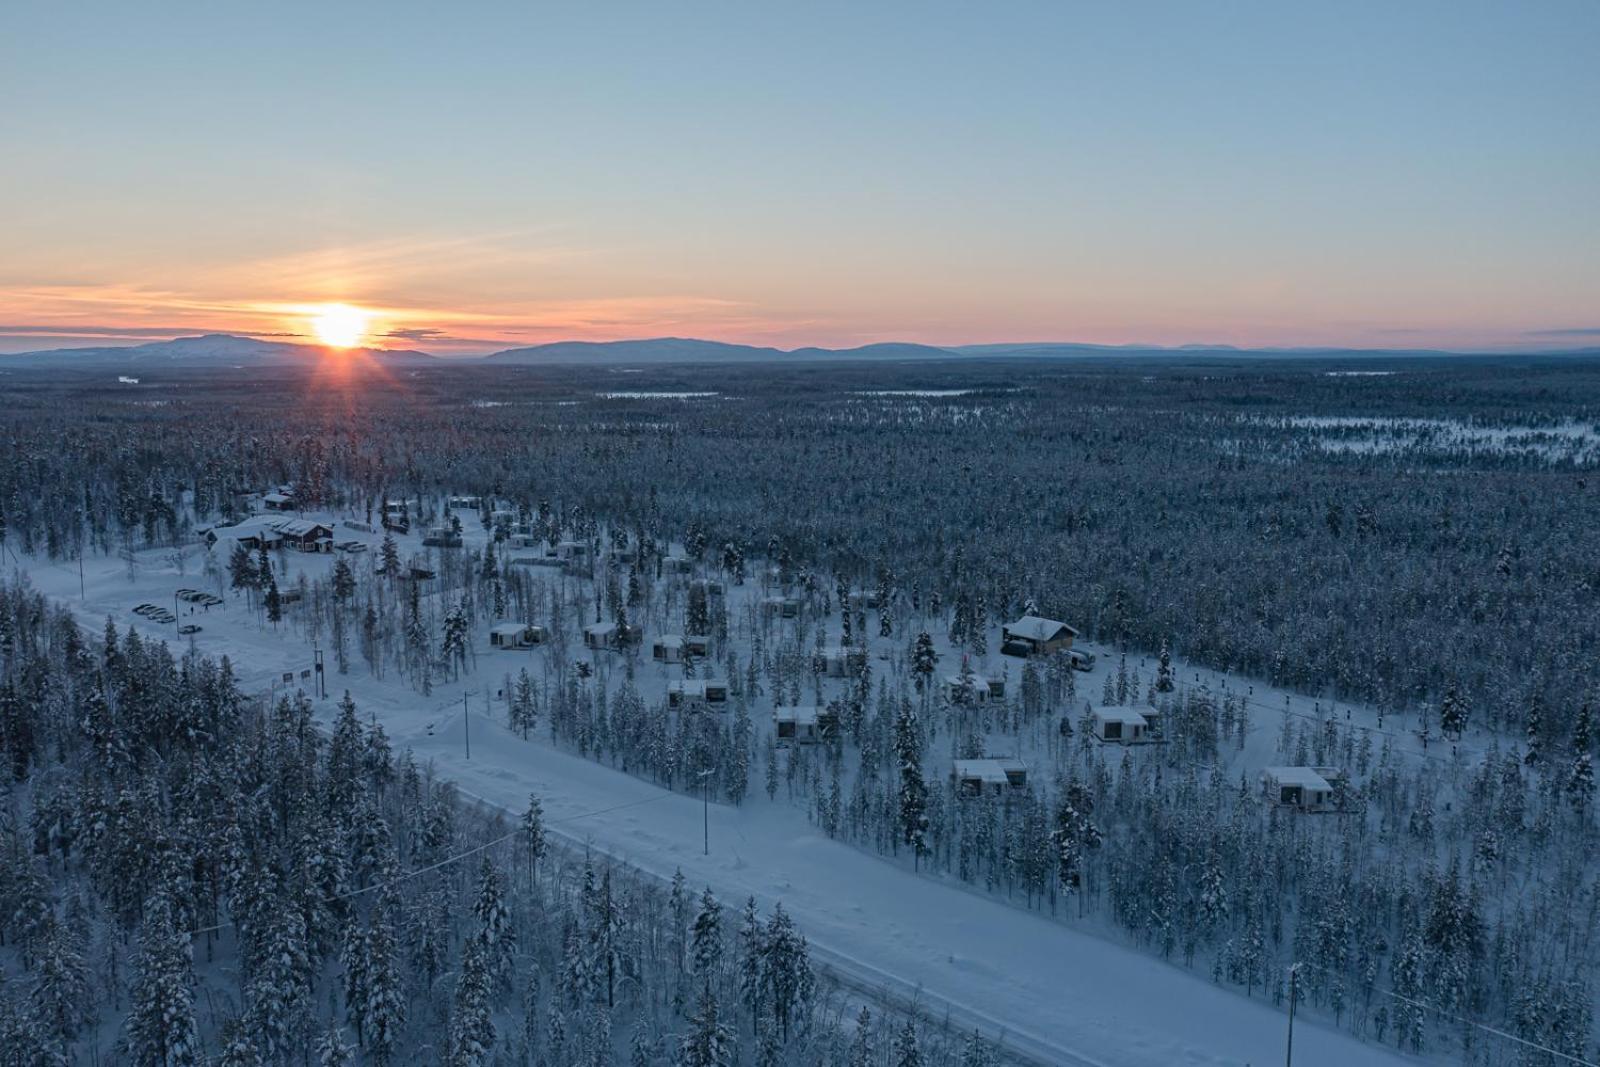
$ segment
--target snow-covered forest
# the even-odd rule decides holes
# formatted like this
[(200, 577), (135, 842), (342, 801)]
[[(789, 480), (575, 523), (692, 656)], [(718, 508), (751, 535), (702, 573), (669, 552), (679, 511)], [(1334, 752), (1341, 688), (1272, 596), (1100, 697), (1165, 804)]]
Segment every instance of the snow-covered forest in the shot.
[[(137, 388), (45, 377), (8, 379), (0, 473), (5, 590), (0, 612), (0, 748), (10, 768), (0, 898), (0, 1042), (31, 1062), (692, 1063), (981, 1063), (1006, 1054), (1005, 1035), (830, 985), (789, 914), (649, 874), (544, 829), (536, 807), (508, 812), (458, 795), (446, 707), (481, 708), (508, 760), (544, 745), (740, 812), (798, 812), (824, 836), (886, 860), (901, 877), (950, 883), (1153, 959), (1328, 1030), (1436, 1062), (1558, 1064), (1594, 1060), (1599, 908), (1593, 782), (1600, 381), (1585, 364), (1533, 365), (1513, 380), (1486, 362), (1399, 361), (1370, 376), (1312, 362), (1045, 364), (614, 371), (459, 368), (390, 379), (259, 381), (245, 406), (224, 374), (147, 374)], [(237, 533), (273, 489), (358, 552), (245, 547)], [(1070, 622), (1097, 661), (1001, 655), (1001, 625), (1033, 613)], [(1259, 774), (1269, 765), (1338, 769), (1336, 798), (1325, 816), (1263, 803)], [(1159, 715), (1159, 745), (1105, 744), (1093, 710), (1139, 708)], [(1026, 784), (994, 791), (953, 780), (954, 761), (988, 755), (1025, 763)], [(538, 627), (526, 652), (496, 649), (491, 626)], [(822, 725), (816, 745), (778, 736), (784, 711)], [(170, 624), (129, 614), (141, 601), (177, 608)], [(385, 724), (416, 738), (432, 766), (387, 739)], [(172, 590), (209, 592), (222, 606), (199, 614)], [(312, 647), (326, 656), (323, 688), (300, 672)], [(712, 682), (726, 690), (724, 710), (697, 707)]]

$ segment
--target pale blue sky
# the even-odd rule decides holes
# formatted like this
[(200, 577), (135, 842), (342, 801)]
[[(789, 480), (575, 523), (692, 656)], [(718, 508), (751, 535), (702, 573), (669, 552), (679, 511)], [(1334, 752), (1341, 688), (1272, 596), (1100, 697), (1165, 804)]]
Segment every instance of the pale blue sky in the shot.
[(20, 349), (209, 329), (295, 332), (304, 306), (335, 299), (380, 309), (379, 322), (460, 351), (539, 339), (677, 334), (789, 344), (901, 339), (948, 343), (999, 340), (1547, 347), (1600, 342), (1600, 3), (636, 4), (66, 4), (11, 1), (0, 12), (0, 347)]

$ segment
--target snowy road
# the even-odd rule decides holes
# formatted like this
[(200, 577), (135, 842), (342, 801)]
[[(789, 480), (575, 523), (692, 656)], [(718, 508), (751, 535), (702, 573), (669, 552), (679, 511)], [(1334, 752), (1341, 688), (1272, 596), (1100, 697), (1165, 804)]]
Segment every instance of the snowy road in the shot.
[[(731, 907), (750, 894), (766, 909), (780, 899), (804, 929), (820, 959), (867, 989), (883, 988), (899, 999), (918, 995), (933, 1016), (950, 1008), (959, 1019), (1006, 1036), (1006, 1043), (1035, 1060), (1100, 1067), (1154, 1067), (1158, 1065), (1276, 1064), (1284, 1057), (1285, 1015), (1160, 961), (969, 891), (911, 874), (818, 832), (799, 811), (776, 805), (747, 810), (710, 805), (710, 856), (702, 855), (702, 802), (543, 745), (524, 741), (480, 715), (472, 716), (472, 760), (465, 759), (459, 710), (427, 731), (432, 712), (376, 709), (399, 744), (410, 746), (468, 793), (520, 813), (531, 790), (540, 794), (552, 830), (663, 878), (680, 867), (692, 885), (709, 885)], [(1407, 1058), (1303, 1020), (1294, 1034), (1296, 1065), (1404, 1063)]]

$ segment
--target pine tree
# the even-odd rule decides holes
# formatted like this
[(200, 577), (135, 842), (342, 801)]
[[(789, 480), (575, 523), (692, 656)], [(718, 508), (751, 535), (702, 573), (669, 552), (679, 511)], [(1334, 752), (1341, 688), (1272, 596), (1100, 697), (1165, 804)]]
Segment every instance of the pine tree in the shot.
[(763, 963), (765, 955), (765, 930), (760, 921), (754, 896), (747, 899), (742, 916), (738, 936), (739, 989), (741, 1001), (753, 1020), (761, 1015), (765, 1000), (763, 981)]
[(539, 863), (548, 851), (549, 846), (544, 827), (542, 805), (537, 794), (530, 794), (528, 807), (522, 816), (522, 840), (528, 854), (530, 873), (530, 887)]
[(722, 908), (708, 886), (702, 894), (700, 909), (693, 923), (691, 960), (693, 975), (704, 984), (712, 981), (720, 969), (723, 951)]
[(1540, 761), (1543, 754), (1543, 711), (1541, 694), (1537, 690), (1529, 696), (1525, 732), (1527, 747), (1525, 762), (1530, 766)]
[(275, 576), (268, 572), (267, 579), (267, 586), (264, 603), (267, 620), (275, 626), (282, 620), (282, 599)]
[(312, 966), (307, 945), (305, 921), (299, 909), (283, 906), (280, 900), (267, 922), (257, 962), (246, 990), (247, 1012), (251, 1038), (269, 1062), (281, 1062), (294, 1054), (302, 1033), (311, 995)]
[(923, 1067), (924, 1061), (919, 1047), (916, 1030), (913, 1021), (908, 1018), (896, 1035), (893, 1048), (893, 1067)]
[(397, 948), (394, 917), (399, 908), (392, 890), (385, 890), (374, 910), (364, 944), (366, 955), (363, 971), (366, 980), (364, 1025), (361, 1035), (374, 1067), (385, 1067), (395, 1058), (407, 1015), (407, 1001)]
[(400, 578), (402, 569), (397, 546), (392, 536), (386, 532), (380, 548), (380, 573), (392, 579)]
[(1467, 724), (1468, 710), (1457, 683), (1453, 679), (1448, 685), (1441, 700), (1439, 712), (1440, 718), (1440, 728), (1447, 738), (1454, 740), (1459, 739)]
[(1173, 674), (1169, 646), (1167, 641), (1164, 637), (1160, 647), (1157, 678), (1155, 685), (1156, 690), (1162, 693), (1171, 692), (1174, 688)]
[(708, 981), (703, 985), (691, 1023), (691, 1029), (683, 1040), (681, 1047), (681, 1061), (685, 1067), (726, 1067), (733, 1062), (734, 1046), (731, 1030), (719, 1020), (717, 1000)]
[(148, 908), (141, 930), (139, 967), (132, 991), (132, 1003), (127, 1022), (129, 1056), (135, 1067), (190, 1067), (201, 1062), (202, 1056), (197, 1029), (193, 989), (192, 954), (188, 936), (176, 928), (174, 902), (164, 889)]
[(516, 944), (516, 934), (511, 922), (510, 911), (505, 902), (504, 891), (498, 870), (486, 856), (482, 861), (478, 894), (472, 911), (479, 924), (476, 936), (484, 942), (484, 962), (491, 989), (509, 989), (512, 961)]
[(350, 1067), (355, 1058), (355, 1053), (346, 1041), (340, 1028), (336, 1025), (330, 1025), (317, 1041), (316, 1052), (319, 1067)]
[(863, 1004), (857, 1017), (855, 1030), (848, 1055), (847, 1067), (874, 1067), (877, 1057), (877, 1053), (872, 1028), (872, 1018), (869, 1008)]
[(68, 930), (52, 919), (37, 958), (35, 983), (31, 995), (35, 1018), (44, 1026), (51, 1039), (63, 1043), (70, 1043), (82, 1027), (94, 1020), (94, 1005), (87, 968), (80, 948)]
[(814, 987), (814, 978), (810, 967), (807, 942), (780, 904), (776, 904), (764, 932), (761, 961), (762, 986), (784, 1041), (788, 1040), (791, 1022), (810, 998)]
[(1591, 749), (1593, 728), (1591, 705), (1586, 701), (1582, 706), (1575, 722), (1572, 740), (1573, 760), (1566, 785), (1570, 803), (1574, 811), (1580, 815), (1586, 812), (1593, 799), (1596, 787)]
[(922, 745), (915, 712), (909, 700), (902, 700), (895, 722), (895, 749), (899, 765), (900, 778), (899, 799), (899, 827), (902, 841), (913, 849), (914, 860), (919, 861), (927, 847), (926, 834), (928, 825), (927, 810), (927, 787), (921, 771)]
[(1093, 801), (1088, 792), (1075, 782), (1070, 782), (1062, 791), (1056, 811), (1056, 825), (1051, 837), (1056, 851), (1058, 882), (1068, 892), (1076, 891), (1081, 882), (1082, 856), (1085, 851), (1098, 847), (1102, 834), (1090, 819), (1093, 812)]
[(335, 561), (332, 573), (331, 582), (334, 599), (338, 604), (343, 605), (354, 595), (356, 588), (356, 580), (353, 572), (345, 559), (340, 558)]
[(496, 1036), (490, 1012), (492, 978), (487, 961), (487, 947), (482, 938), (474, 937), (467, 940), (464, 947), (453, 1000), (448, 1038), (447, 1067), (482, 1067), (489, 1062)]
[(241, 542), (235, 542), (228, 563), (228, 571), (230, 578), (230, 587), (236, 590), (243, 590), (248, 594), (258, 587), (259, 579), (255, 562), (247, 548)]

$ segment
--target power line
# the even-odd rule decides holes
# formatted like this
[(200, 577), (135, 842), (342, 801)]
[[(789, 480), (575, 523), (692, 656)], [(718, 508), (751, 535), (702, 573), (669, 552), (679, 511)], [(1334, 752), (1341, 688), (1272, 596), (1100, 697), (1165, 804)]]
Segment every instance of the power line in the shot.
[[(1581, 1067), (1600, 1067), (1600, 1065), (1576, 1055), (1567, 1053), (1523, 1038), (1493, 1026), (1452, 1013), (1427, 1002), (1407, 997), (1391, 990), (1375, 989), (1380, 994), (1449, 1019), (1475, 1028), (1525, 1047), (1546, 1053)], [(1342, 980), (1343, 976), (1318, 965), (1301, 961), (1294, 966), (1309, 968)]]

